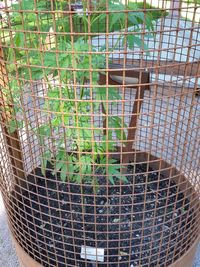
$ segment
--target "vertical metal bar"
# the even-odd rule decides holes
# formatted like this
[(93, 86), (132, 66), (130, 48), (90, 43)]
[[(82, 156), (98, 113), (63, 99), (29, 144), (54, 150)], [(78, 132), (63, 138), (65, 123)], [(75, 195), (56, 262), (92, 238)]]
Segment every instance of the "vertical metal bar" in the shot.
[(176, 18), (180, 16), (180, 10), (181, 4), (180, 0), (171, 0), (170, 7), (170, 13), (171, 17), (175, 17), (173, 18), (177, 17)]
[(126, 146), (124, 150), (123, 159), (123, 163), (128, 163), (129, 161), (129, 154), (126, 152), (130, 152), (132, 151), (132, 147), (135, 139), (135, 135), (136, 133), (138, 120), (140, 113), (142, 105), (144, 98), (144, 93), (145, 89), (144, 86), (141, 86), (140, 90), (139, 88), (137, 89), (134, 103), (131, 115), (132, 114), (129, 126), (127, 137), (127, 141)]
[[(1, 96), (0, 100), (2, 123), (2, 127), (9, 152), (11, 161), (12, 162), (13, 172), (15, 176), (15, 178), (18, 184), (22, 184), (22, 180), (24, 179), (24, 171), (22, 154), (20, 142), (19, 135), (18, 131), (16, 130), (12, 133), (9, 132), (8, 127), (10, 123), (13, 104), (10, 99), (10, 97), (6, 96), (3, 92), (3, 88), (5, 88), (7, 92), (8, 90), (9, 92), (9, 84), (7, 72), (5, 64), (3, 59), (4, 59), (3, 49), (0, 46), (0, 82), (1, 90), (0, 92)], [(5, 110), (5, 104), (7, 108), (9, 106), (8, 110)]]

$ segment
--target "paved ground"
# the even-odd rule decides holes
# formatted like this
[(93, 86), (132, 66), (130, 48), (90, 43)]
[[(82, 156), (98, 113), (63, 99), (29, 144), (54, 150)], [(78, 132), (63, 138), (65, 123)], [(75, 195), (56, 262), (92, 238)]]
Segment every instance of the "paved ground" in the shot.
[[(19, 267), (19, 263), (18, 262), (15, 253), (15, 251), (12, 245), (9, 231), (6, 217), (5, 212), (1, 196), (0, 194), (0, 267)], [(200, 267), (200, 245), (199, 247), (193, 267)], [(187, 266), (181, 266), (184, 267), (189, 267)]]
[(12, 245), (10, 235), (8, 228), (7, 220), (6, 218), (5, 211), (2, 200), (1, 195), (0, 196), (0, 267), (17, 267), (19, 266), (15, 253), (15, 251)]

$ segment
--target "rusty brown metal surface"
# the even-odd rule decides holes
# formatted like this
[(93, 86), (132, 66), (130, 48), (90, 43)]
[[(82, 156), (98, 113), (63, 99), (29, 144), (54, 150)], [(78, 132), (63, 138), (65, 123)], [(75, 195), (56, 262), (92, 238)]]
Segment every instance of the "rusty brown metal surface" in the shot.
[[(4, 132), (4, 137), (6, 141), (8, 150), (10, 155), (10, 158), (12, 162), (13, 173), (15, 174), (15, 179), (19, 182), (17, 183), (22, 183), (24, 178), (23, 167), (23, 163), (21, 151), (21, 147), (19, 139), (18, 131), (17, 130), (12, 133), (9, 133), (7, 126), (8, 126), (11, 119), (11, 114), (13, 106), (12, 103), (11, 96), (9, 92), (8, 81), (8, 77), (5, 63), (4, 62), (4, 57), (2, 48), (0, 46), (0, 78), (1, 92), (0, 90), (1, 98), (0, 103), (1, 111), (1, 115), (2, 129)], [(6, 89), (7, 94), (3, 90), (2, 88)]]

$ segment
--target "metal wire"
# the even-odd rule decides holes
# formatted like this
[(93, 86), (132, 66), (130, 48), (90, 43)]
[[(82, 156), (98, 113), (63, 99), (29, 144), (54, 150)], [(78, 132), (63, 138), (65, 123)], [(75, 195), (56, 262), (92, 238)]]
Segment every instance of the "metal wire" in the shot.
[(0, 4), (0, 100), (1, 130), (0, 134), (1, 180), (0, 184), (13, 237), (30, 256), (43, 266), (125, 266), (168, 266), (176, 261), (190, 249), (199, 236), (199, 197), (200, 189), (199, 176), (200, 142), (199, 138), (200, 112), (199, 90), (200, 86), (200, 38), (199, 28), (200, 6), (198, 1), (146, 1), (142, 2), (105, 0), (93, 1), (26, 0), (14, 1), (3, 0)]

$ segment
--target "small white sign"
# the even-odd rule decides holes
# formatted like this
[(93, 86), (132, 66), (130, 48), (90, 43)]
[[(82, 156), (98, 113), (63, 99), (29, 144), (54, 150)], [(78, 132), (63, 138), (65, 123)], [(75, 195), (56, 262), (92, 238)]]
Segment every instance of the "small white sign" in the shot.
[[(81, 17), (84, 15), (84, 11), (83, 8), (77, 8), (76, 11), (77, 15)], [(88, 13), (86, 8), (86, 16), (88, 16)]]
[(87, 259), (93, 261), (104, 262), (104, 249), (102, 248), (97, 248), (86, 246), (81, 246), (81, 258), (83, 259)]

